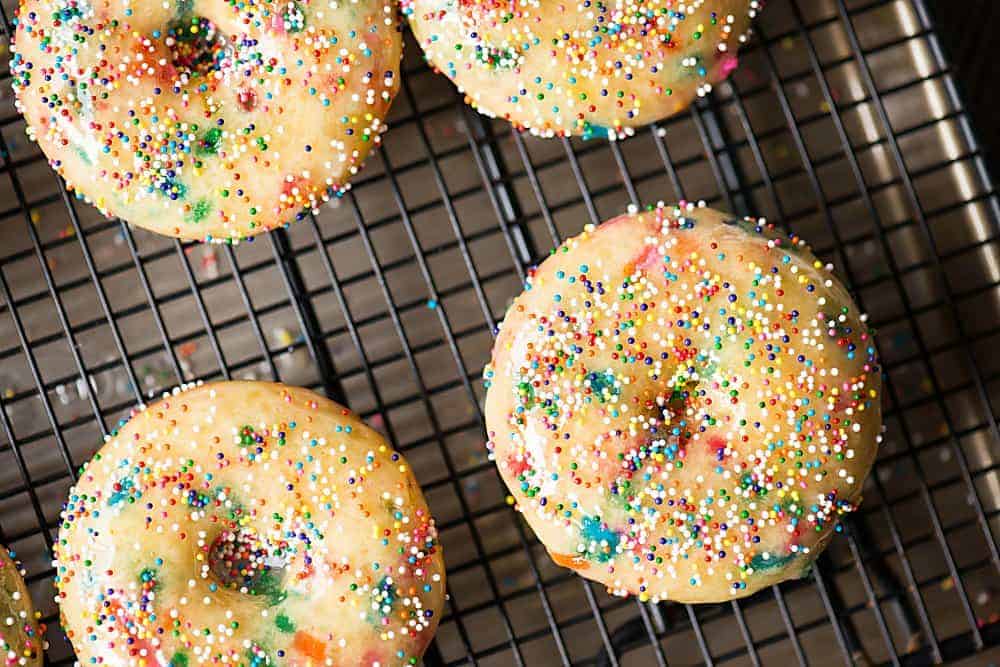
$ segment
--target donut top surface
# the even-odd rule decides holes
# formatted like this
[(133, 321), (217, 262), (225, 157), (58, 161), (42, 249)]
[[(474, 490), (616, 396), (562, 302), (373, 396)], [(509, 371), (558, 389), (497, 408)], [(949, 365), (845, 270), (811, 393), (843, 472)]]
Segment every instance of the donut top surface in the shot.
[(15, 553), (5, 547), (0, 547), (0, 628), (0, 638), (4, 667), (39, 667), (43, 662), (46, 645), (44, 638), (45, 626), (39, 622), (40, 615), (34, 608), (24, 579), (25, 573), (16, 557)]
[(340, 406), (307, 390), (263, 382), (226, 382), (173, 392), (123, 422), (84, 469), (64, 508), (56, 553), (58, 599), (65, 629), (81, 664), (185, 666), (199, 664), (263, 667), (267, 665), (415, 665), (435, 632), (444, 597), (444, 565), (434, 522), (406, 461), (382, 437)]
[(508, 310), (486, 370), (486, 417), (492, 455), (519, 508), (556, 561), (606, 585), (613, 594), (637, 594), (642, 600), (719, 601), (742, 595), (807, 571), (845, 513), (855, 509), (880, 436), (880, 375), (874, 341), (846, 291), (798, 238), (784, 238), (760, 221), (732, 218), (703, 207), (662, 207), (609, 221), (565, 242), (531, 274), (523, 293)]
[(232, 242), (292, 222), (343, 191), (384, 129), (384, 118), (399, 85), (401, 34), (396, 4), (389, 0), (166, 0), (159, 2), (93, 0), (23, 0), (18, 12), (12, 71), (18, 107), (28, 122), (28, 132), (78, 196), (87, 198), (105, 213), (166, 235), (190, 239)]
[(634, 128), (682, 111), (694, 98), (706, 94), (737, 65), (737, 51), (762, 3), (753, 0), (428, 0), (403, 0), (402, 7), (428, 60), (456, 83), (470, 104), (487, 115), (501, 117), (542, 136), (577, 134), (587, 137), (625, 136)]

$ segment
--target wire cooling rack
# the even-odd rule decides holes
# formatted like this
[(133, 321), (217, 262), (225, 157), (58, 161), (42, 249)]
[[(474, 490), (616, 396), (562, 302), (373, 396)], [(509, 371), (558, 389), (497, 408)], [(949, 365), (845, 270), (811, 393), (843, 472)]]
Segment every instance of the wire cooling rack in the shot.
[[(74, 657), (57, 623), (49, 552), (62, 502), (78, 468), (132, 404), (195, 378), (273, 378), (318, 389), (358, 411), (407, 453), (439, 522), (448, 566), (450, 599), (427, 665), (908, 664), (996, 658), (1000, 641), (1000, 557), (994, 532), (1000, 528), (1000, 441), (995, 406), (1000, 388), (1000, 204), (922, 1), (771, 0), (731, 82), (688, 112), (620, 142), (534, 139), (470, 112), (445, 78), (428, 71), (411, 39), (407, 45), (404, 81), (385, 140), (344, 199), (302, 223), (233, 248), (182, 244), (107, 220), (69, 196), (26, 134), (12, 103), (9, 71), (0, 71), (0, 533), (30, 568), (33, 596), (50, 621), (48, 662), (68, 664)], [(696, 607), (620, 600), (555, 565), (506, 502), (506, 492), (485, 455), (479, 372), (488, 355), (494, 328), (530, 266), (567, 235), (632, 206), (684, 197), (742, 213), (764, 215), (811, 240), (820, 256), (833, 262), (871, 316), (885, 364), (887, 434), (861, 509), (808, 577), (737, 603)], [(10, 36), (13, 7), (4, 0), (3, 31)]]
[[(994, 174), (1000, 162), (1000, 123), (993, 122), (994, 116), (992, 112), (1000, 101), (1000, 92), (991, 82), (988, 60), (981, 57), (983, 48), (992, 43), (992, 37), (1000, 27), (1000, 5), (990, 0), (969, 0), (961, 3), (933, 2), (928, 6), (945, 50), (949, 55), (950, 62), (964, 85), (962, 98), (966, 108), (977, 125), (977, 134), (987, 162)], [(975, 16), (975, 21), (968, 21), (969, 16)]]

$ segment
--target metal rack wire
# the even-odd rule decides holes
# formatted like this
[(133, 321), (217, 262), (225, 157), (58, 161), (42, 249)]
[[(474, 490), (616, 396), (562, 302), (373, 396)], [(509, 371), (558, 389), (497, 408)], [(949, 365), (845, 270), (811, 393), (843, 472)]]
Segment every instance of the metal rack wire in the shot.
[[(962, 4), (942, 2), (932, 3), (928, 6), (942, 43), (961, 85), (960, 90), (966, 109), (977, 126), (977, 134), (992, 172), (996, 174), (1000, 151), (1000, 125), (993, 122), (992, 111), (1000, 100), (996, 87), (990, 84), (990, 68), (981, 56), (982, 49), (991, 43), (991, 38), (1000, 24), (1000, 7), (989, 0), (973, 0)], [(975, 16), (976, 21), (969, 21), (968, 16)]]
[[(361, 413), (408, 454), (438, 520), (448, 563), (450, 600), (427, 665), (684, 665), (697, 663), (924, 664), (995, 652), (1000, 639), (1000, 452), (996, 405), (1000, 391), (1000, 250), (1000, 203), (922, 0), (771, 0), (732, 80), (690, 111), (619, 143), (532, 139), (469, 111), (447, 81), (425, 68), (413, 43), (408, 43), (404, 82), (382, 150), (372, 157), (348, 196), (313, 219), (234, 248), (181, 244), (108, 220), (75, 201), (49, 169), (12, 108), (8, 71), (0, 71), (0, 538), (14, 547), (30, 569), (33, 595), (51, 622), (49, 664), (69, 663), (73, 656), (55, 621), (49, 555), (61, 502), (79, 467), (129, 407), (183, 380), (240, 377), (272, 378), (317, 388)], [(492, 331), (530, 266), (567, 235), (633, 205), (695, 197), (736, 212), (765, 215), (808, 238), (846, 279), (878, 329), (887, 382), (886, 439), (863, 506), (809, 577), (731, 605), (694, 607), (620, 600), (555, 566), (511, 507), (483, 447), (480, 370), (488, 356)], [(12, 7), (6, 2), (0, 27), (10, 35)]]

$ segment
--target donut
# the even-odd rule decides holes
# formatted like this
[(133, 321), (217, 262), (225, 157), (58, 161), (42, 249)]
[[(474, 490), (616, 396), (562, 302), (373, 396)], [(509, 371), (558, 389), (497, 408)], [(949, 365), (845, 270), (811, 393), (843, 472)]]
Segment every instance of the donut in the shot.
[(224, 382), (179, 388), (152, 405), (137, 410), (111, 434), (102, 448), (84, 468), (64, 507), (55, 555), (57, 595), (65, 630), (80, 663), (144, 667), (231, 666), (410, 666), (418, 663), (438, 624), (445, 592), (443, 557), (434, 521), (408, 464), (380, 435), (336, 403), (304, 389), (264, 382)]
[(26, 574), (16, 556), (15, 552), (3, 546), (0, 550), (0, 619), (2, 626), (0, 637), (4, 667), (41, 667), (47, 645), (44, 639), (46, 627), (39, 622), (40, 614), (34, 608), (24, 578)]
[(296, 221), (343, 192), (385, 127), (384, 118), (400, 83), (401, 30), (397, 7), (392, 0), (170, 0), (155, 2), (94, 0), (23, 0), (18, 12), (11, 73), (19, 110), (27, 121), (28, 133), (77, 197), (94, 203), (100, 211), (161, 234), (184, 239), (232, 242)]
[(578, 0), (569, 3), (549, 0), (402, 0), (401, 5), (427, 60), (456, 84), (468, 103), (485, 115), (504, 118), (536, 135), (624, 138), (636, 128), (678, 113), (728, 75), (736, 67), (738, 46), (747, 40), (750, 24), (760, 7), (759, 0)]
[(518, 508), (556, 563), (606, 585), (612, 595), (637, 595), (641, 601), (717, 602), (745, 596), (786, 579), (804, 576), (848, 513), (857, 507), (881, 437), (880, 374), (873, 337), (844, 287), (797, 236), (784, 237), (763, 220), (739, 219), (695, 204), (661, 206), (616, 218), (566, 241), (529, 276), (524, 291), (508, 309), (484, 373), (487, 389), (485, 411), (491, 454)]

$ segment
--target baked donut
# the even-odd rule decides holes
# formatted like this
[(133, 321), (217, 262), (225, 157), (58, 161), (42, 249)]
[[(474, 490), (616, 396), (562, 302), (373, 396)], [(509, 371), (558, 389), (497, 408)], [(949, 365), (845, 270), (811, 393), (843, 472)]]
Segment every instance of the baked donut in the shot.
[(571, 135), (620, 138), (631, 134), (633, 128), (670, 116), (686, 108), (696, 97), (705, 95), (737, 65), (736, 50), (747, 39), (750, 22), (760, 8), (759, 0), (577, 0), (571, 3), (554, 0), (402, 0), (401, 4), (428, 61), (447, 76), (466, 94), (466, 101), (485, 115), (501, 117), (540, 136)]
[(47, 646), (44, 639), (45, 625), (39, 622), (40, 614), (34, 608), (24, 579), (25, 573), (13, 550), (3, 547), (0, 551), (0, 621), (2, 625), (0, 636), (4, 667), (39, 667), (43, 664), (44, 650)]
[(64, 508), (56, 555), (58, 602), (80, 664), (188, 667), (197, 664), (261, 667), (268, 665), (412, 665), (418, 662), (437, 626), (445, 592), (443, 559), (434, 522), (407, 462), (375, 432), (344, 408), (309, 391), (271, 382), (225, 382), (175, 390), (123, 423), (83, 470)]
[(28, 122), (28, 132), (77, 196), (92, 202), (104, 213), (171, 237), (233, 242), (299, 219), (332, 197), (341, 195), (384, 129), (384, 117), (399, 86), (400, 22), (394, 0), (166, 0), (159, 2), (92, 0), (23, 0), (18, 12), (12, 72), (18, 107)]
[(836, 529), (840, 518), (857, 506), (880, 439), (880, 375), (873, 338), (844, 287), (797, 237), (784, 238), (762, 220), (739, 219), (687, 203), (616, 218), (565, 242), (529, 276), (525, 290), (508, 310), (487, 368), (486, 419), (492, 455), (519, 508), (555, 561), (605, 585), (615, 595), (637, 594), (644, 601), (716, 602), (752, 594), (759, 589), (807, 572)]

